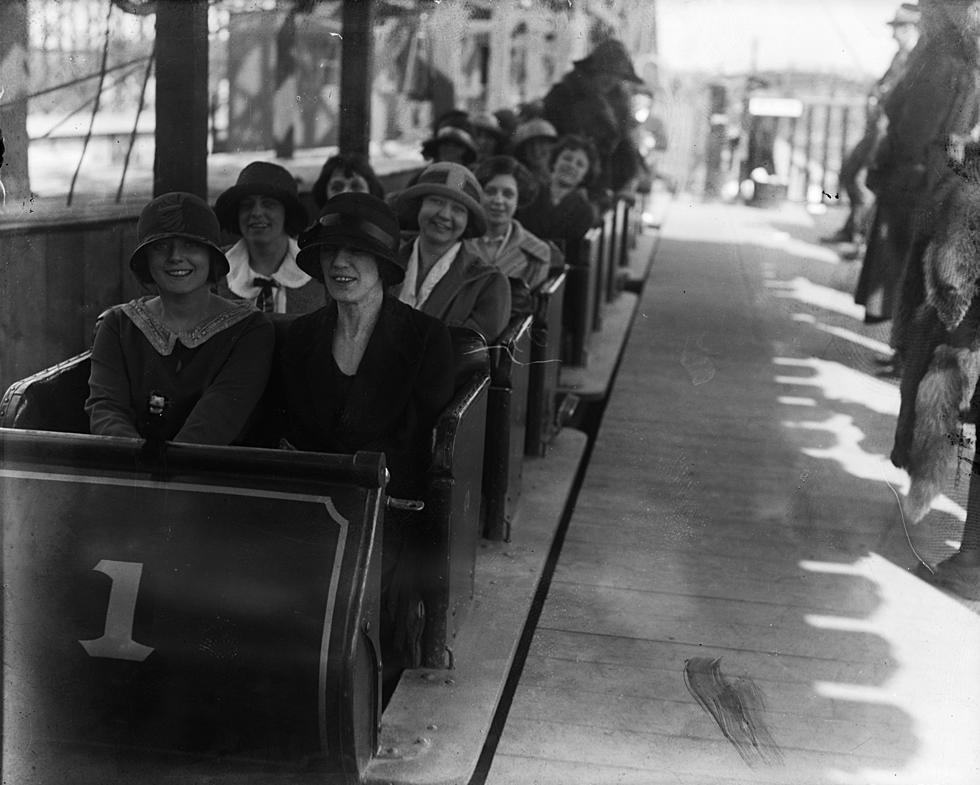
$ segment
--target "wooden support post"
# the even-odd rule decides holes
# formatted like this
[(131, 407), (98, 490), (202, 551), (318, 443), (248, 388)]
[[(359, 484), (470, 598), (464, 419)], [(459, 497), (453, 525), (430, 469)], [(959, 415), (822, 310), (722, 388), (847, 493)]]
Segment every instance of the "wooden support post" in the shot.
[(208, 83), (208, 0), (158, 0), (156, 19), (156, 117), (153, 196), (175, 190), (186, 191), (207, 199)]
[(727, 136), (728, 117), (726, 113), (727, 105), (727, 92), (724, 85), (712, 84), (709, 88), (709, 127), (707, 139), (705, 159), (706, 176), (704, 191), (706, 197), (713, 198), (720, 196), (722, 182), (722, 156)]
[(295, 9), (287, 14), (276, 36), (275, 92), (273, 100), (273, 114), (272, 121), (275, 151), (278, 158), (289, 159), (293, 157), (295, 146), (295, 135), (297, 80), (294, 50), (296, 39), (296, 13)]
[[(6, 204), (8, 213), (14, 208), (28, 210), (31, 193), (28, 168), (27, 99), (28, 89), (28, 0), (10, 0), (0, 3), (0, 73), (5, 78), (0, 80), (0, 87), (3, 91), (0, 101), (0, 125), (5, 147), (0, 177), (6, 192)], [(0, 211), (5, 207), (0, 197)]]
[(828, 103), (824, 105), (824, 129), (822, 143), (821, 173), (820, 184), (822, 194), (820, 200), (824, 199), (823, 194), (826, 193), (829, 186), (827, 180), (827, 170), (829, 161), (830, 137), (832, 122), (833, 106)]
[(804, 202), (809, 202), (809, 190), (811, 183), (811, 170), (813, 135), (814, 113), (815, 108), (813, 104), (806, 106), (806, 140), (804, 154)]
[(371, 115), (371, 97), (373, 78), (373, 0), (344, 0), (342, 12), (342, 46), (340, 92), (339, 148), (342, 153), (352, 153), (369, 154)]

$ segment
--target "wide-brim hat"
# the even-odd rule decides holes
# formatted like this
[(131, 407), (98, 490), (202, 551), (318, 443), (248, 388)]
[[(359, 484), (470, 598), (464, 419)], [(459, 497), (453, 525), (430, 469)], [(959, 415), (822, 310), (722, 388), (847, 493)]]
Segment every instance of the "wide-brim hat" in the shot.
[(455, 200), (465, 206), (468, 212), (467, 226), (463, 233), (462, 238), (480, 237), (487, 232), (486, 216), (482, 204), (483, 193), (479, 182), (470, 170), (460, 164), (449, 162), (438, 162), (427, 167), (420, 175), (416, 183), (399, 194), (395, 206), (401, 228), (408, 231), (418, 229), (418, 214), (421, 201), (425, 196), (435, 195)]
[(624, 45), (616, 39), (609, 39), (599, 44), (587, 57), (574, 61), (574, 65), (589, 73), (608, 73), (641, 85), (644, 81), (635, 71), (631, 59)]
[(240, 235), (238, 212), (240, 202), (245, 196), (258, 195), (274, 198), (283, 204), (285, 209), (285, 226), (287, 234), (294, 236), (298, 234), (308, 222), (307, 211), (299, 199), (296, 181), (284, 167), (269, 162), (254, 162), (249, 164), (240, 172), (236, 184), (218, 196), (214, 209), (223, 230), (236, 235)]
[(902, 3), (896, 11), (894, 18), (886, 23), (891, 26), (912, 25), (919, 25), (921, 18), (921, 12), (919, 6), (914, 3)]
[(320, 249), (324, 247), (341, 248), (348, 247), (373, 254), (378, 262), (382, 277), (387, 286), (403, 281), (405, 270), (404, 262), (398, 256), (400, 229), (396, 215), (384, 200), (363, 192), (345, 192), (336, 195), (325, 203), (316, 221), (301, 234), (298, 240), (300, 250), (297, 256), (297, 265), (306, 273), (322, 283), (324, 279), (320, 258)]
[(452, 142), (462, 145), (467, 151), (468, 164), (477, 158), (478, 151), (475, 143), (469, 132), (454, 126), (443, 126), (434, 135), (422, 144), (422, 155), (430, 160), (436, 157), (439, 145), (445, 142)]
[(141, 280), (150, 281), (145, 252), (146, 247), (157, 241), (177, 237), (196, 241), (208, 247), (211, 258), (211, 277), (216, 280), (227, 274), (230, 268), (228, 261), (220, 247), (221, 233), (217, 217), (206, 201), (193, 194), (184, 192), (170, 192), (155, 198), (143, 208), (137, 223), (137, 245), (130, 257), (129, 264), (131, 269)]

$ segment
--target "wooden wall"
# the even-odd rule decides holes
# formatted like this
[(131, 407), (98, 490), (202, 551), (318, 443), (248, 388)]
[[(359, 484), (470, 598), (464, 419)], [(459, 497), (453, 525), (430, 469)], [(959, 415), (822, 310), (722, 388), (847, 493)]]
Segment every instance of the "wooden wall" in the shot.
[(88, 348), (97, 316), (107, 307), (139, 295), (140, 286), (128, 268), (129, 253), (135, 246), (136, 215), (129, 215), (107, 220), (0, 230), (0, 390), (4, 390), (14, 381), (51, 365)]

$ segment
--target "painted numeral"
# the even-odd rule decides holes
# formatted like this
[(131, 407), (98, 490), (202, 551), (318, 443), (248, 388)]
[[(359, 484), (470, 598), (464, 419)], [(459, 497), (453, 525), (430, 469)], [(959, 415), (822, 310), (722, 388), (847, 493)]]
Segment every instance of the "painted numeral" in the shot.
[(134, 641), (132, 637), (136, 602), (143, 567), (142, 563), (101, 560), (93, 569), (109, 576), (112, 582), (108, 602), (104, 632), (102, 636), (96, 639), (78, 641), (91, 657), (101, 657), (143, 662), (155, 649)]

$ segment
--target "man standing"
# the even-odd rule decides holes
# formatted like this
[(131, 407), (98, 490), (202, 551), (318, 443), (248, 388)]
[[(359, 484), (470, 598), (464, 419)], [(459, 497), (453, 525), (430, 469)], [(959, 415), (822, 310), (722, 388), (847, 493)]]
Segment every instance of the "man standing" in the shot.
[(903, 3), (889, 24), (892, 28), (892, 35), (898, 46), (898, 50), (885, 74), (877, 81), (867, 97), (865, 130), (862, 137), (844, 160), (839, 175), (840, 186), (847, 193), (850, 204), (850, 210), (845, 224), (832, 235), (822, 238), (824, 242), (861, 244), (867, 231), (868, 215), (872, 196), (859, 178), (860, 173), (869, 165), (879, 141), (883, 138), (887, 124), (887, 118), (883, 111), (884, 101), (901, 78), (905, 71), (909, 54), (918, 41), (920, 14), (918, 6), (913, 3)]

